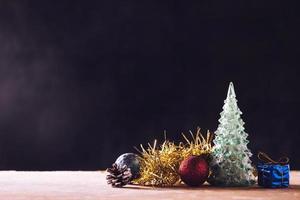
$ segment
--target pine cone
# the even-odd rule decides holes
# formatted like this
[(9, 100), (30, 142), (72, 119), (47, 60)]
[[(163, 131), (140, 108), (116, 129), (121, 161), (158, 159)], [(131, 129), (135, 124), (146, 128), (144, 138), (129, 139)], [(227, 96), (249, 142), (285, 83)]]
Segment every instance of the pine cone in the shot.
[(109, 173), (106, 177), (107, 181), (107, 183), (112, 185), (112, 187), (122, 187), (127, 184), (131, 181), (132, 175), (130, 168), (129, 169), (126, 165), (120, 166), (118, 166), (115, 162), (113, 165), (112, 163), (112, 168), (108, 168), (107, 171)]

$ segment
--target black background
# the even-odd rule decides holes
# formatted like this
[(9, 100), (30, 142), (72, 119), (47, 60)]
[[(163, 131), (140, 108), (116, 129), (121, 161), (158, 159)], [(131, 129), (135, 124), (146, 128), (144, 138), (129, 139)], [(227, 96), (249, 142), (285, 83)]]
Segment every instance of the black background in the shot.
[(238, 100), (250, 141), (249, 146), (255, 156), (259, 150), (265, 151), (275, 158), (285, 155), (291, 157), (291, 168), (300, 170), (299, 147), (300, 143), (299, 130), (300, 99), (299, 88), (299, 16), (295, 5), (288, 1), (204, 1), (20, 1), (7, 1), (0, 2), (0, 169), (33, 170), (90, 170), (107, 168), (121, 153), (135, 151), (132, 147), (151, 142), (156, 138), (161, 141), (165, 129), (169, 138), (178, 142), (181, 138), (181, 133), (196, 129), (196, 125), (215, 132), (230, 80), (234, 82)]

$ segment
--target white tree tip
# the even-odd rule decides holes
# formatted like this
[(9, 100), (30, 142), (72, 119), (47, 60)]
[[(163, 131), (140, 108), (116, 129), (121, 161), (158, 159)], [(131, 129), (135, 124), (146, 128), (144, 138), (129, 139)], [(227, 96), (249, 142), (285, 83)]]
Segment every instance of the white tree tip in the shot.
[(236, 97), (234, 87), (233, 82), (230, 82), (228, 90), (227, 97), (234, 96), (232, 97)]

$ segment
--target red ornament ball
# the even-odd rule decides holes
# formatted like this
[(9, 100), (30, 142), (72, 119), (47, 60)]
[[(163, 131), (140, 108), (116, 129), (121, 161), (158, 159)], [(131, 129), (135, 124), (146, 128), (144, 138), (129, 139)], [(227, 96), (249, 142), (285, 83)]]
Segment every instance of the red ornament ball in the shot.
[(190, 186), (199, 186), (203, 184), (207, 179), (209, 174), (209, 167), (207, 162), (203, 157), (199, 156), (190, 156), (182, 161), (180, 165), (179, 170), (178, 172), (180, 176), (182, 181), (186, 184)]

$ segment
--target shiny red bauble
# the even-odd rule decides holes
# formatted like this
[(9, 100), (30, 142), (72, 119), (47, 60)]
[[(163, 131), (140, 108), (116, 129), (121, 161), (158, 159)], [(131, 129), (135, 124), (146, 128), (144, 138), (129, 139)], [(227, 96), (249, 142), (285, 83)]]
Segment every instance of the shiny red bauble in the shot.
[(182, 181), (186, 184), (190, 186), (199, 186), (203, 184), (207, 179), (209, 174), (209, 167), (207, 162), (203, 157), (199, 156), (190, 156), (182, 161), (180, 165), (179, 170), (178, 172), (180, 176)]

